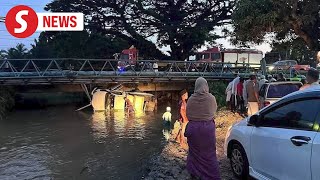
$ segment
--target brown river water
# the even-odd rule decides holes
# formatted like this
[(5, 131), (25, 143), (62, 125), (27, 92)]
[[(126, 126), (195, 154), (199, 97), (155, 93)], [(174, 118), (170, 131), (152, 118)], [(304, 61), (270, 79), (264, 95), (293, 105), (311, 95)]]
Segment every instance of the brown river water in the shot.
[(61, 106), (59, 107), (49, 107), (44, 109), (28, 110), (17, 110), (13, 112), (5, 119), (0, 121), (0, 180), (31, 179), (93, 179), (97, 180), (102, 179), (141, 179), (146, 174), (151, 159), (158, 155), (161, 151), (165, 144), (165, 140), (162, 131), (163, 126), (161, 117), (165, 107), (157, 113), (137, 113), (132, 116), (128, 116), (123, 112), (104, 112), (94, 113), (91, 111), (75, 112), (76, 107), (72, 106)]

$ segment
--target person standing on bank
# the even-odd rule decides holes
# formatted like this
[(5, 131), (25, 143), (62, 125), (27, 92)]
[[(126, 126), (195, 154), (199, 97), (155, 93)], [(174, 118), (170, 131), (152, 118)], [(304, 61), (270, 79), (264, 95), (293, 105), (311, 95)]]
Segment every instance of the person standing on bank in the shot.
[(186, 108), (187, 104), (188, 94), (187, 89), (186, 91), (185, 89), (180, 92), (179, 110), (179, 115), (180, 129), (176, 138), (176, 142), (180, 143), (180, 145), (182, 148), (186, 148), (187, 147), (187, 143), (186, 139), (184, 135), (187, 123), (188, 123), (188, 119), (186, 113)]
[(243, 94), (244, 78), (240, 78), (240, 82), (237, 85), (237, 96), (238, 108), (239, 112), (241, 115), (245, 113), (244, 102)]
[(189, 149), (187, 160), (187, 169), (190, 174), (194, 177), (200, 178), (202, 180), (220, 180), (219, 165), (217, 158), (216, 151), (216, 142), (215, 127), (214, 116), (216, 112), (217, 108), (216, 98), (211, 94), (209, 93), (209, 89), (207, 81), (201, 77), (196, 80), (194, 93), (189, 99), (187, 105), (187, 117), (189, 120), (186, 130), (185, 135), (187, 138)]
[(254, 75), (253, 74), (250, 78), (250, 80), (246, 85), (247, 98), (248, 104), (248, 114), (249, 116), (254, 114), (259, 111), (259, 96), (258, 94), (259, 90), (259, 86), (257, 82), (256, 76)]
[(226, 97), (226, 101), (227, 107), (230, 111), (231, 109), (231, 105), (230, 101), (231, 103), (232, 88), (232, 82), (230, 82), (227, 87), (225, 91)]

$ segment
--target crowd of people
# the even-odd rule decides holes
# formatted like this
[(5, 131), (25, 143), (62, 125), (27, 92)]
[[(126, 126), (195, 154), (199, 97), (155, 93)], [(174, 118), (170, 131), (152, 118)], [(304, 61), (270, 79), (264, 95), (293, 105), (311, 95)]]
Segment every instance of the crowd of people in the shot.
[(283, 73), (279, 73), (275, 79), (272, 75), (268, 75), (267, 78), (263, 75), (259, 76), (259, 77), (255, 75), (251, 75), (248, 80), (244, 80), (244, 78), (238, 76), (233, 80), (229, 83), (225, 91), (226, 97), (226, 101), (228, 108), (234, 112), (238, 112), (242, 115), (246, 116), (255, 114), (259, 110), (261, 105), (260, 103), (259, 92), (262, 87), (265, 83), (279, 82), (288, 81), (299, 81), (303, 84), (300, 90), (303, 90), (311, 86), (318, 85), (319, 75), (319, 70), (312, 68), (307, 72), (306, 78), (299, 77), (297, 73), (294, 73), (292, 78), (286, 79)]
[[(184, 90), (180, 92), (179, 111), (179, 119), (180, 129), (175, 139), (183, 148), (188, 148), (187, 169), (191, 176), (197, 178), (204, 180), (220, 180), (219, 165), (216, 152), (216, 141), (214, 116), (218, 108), (215, 96), (210, 93), (208, 83), (204, 78), (201, 77), (196, 80), (194, 92), (190, 98), (188, 96), (188, 92)], [(243, 114), (252, 115), (259, 111), (259, 89), (266, 83), (281, 81), (288, 81), (281, 72), (276, 79), (270, 75), (266, 77), (262, 75), (258, 77), (255, 75), (251, 75), (249, 79), (247, 80), (239, 76), (229, 83), (226, 89), (226, 94), (227, 104), (230, 109), (234, 111), (238, 111)], [(300, 90), (304, 90), (313, 86), (319, 86), (319, 71), (312, 68), (307, 73), (306, 79), (299, 79), (303, 84)], [(167, 107), (167, 112), (164, 113), (163, 118), (166, 125), (171, 121), (171, 109)]]

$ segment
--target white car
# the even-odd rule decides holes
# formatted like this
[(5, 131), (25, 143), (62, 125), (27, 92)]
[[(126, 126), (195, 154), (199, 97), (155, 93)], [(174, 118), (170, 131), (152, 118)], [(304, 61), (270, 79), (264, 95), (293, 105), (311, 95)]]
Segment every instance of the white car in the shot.
[(267, 180), (271, 179), (288, 180), (320, 180), (320, 134), (319, 130), (320, 116), (320, 87), (314, 87), (301, 91), (295, 92), (286, 96), (278, 101), (260, 110), (258, 113), (239, 122), (230, 127), (227, 133), (225, 143), (225, 153), (230, 160), (231, 166), (234, 173), (239, 179), (246, 179), (249, 175), (257, 179), (263, 179)]
[(259, 96), (261, 104), (261, 107), (265, 107), (277, 101), (283, 97), (291, 93), (299, 90), (302, 85), (302, 83), (297, 81), (281, 81), (279, 82), (274, 82), (263, 84), (259, 92)]

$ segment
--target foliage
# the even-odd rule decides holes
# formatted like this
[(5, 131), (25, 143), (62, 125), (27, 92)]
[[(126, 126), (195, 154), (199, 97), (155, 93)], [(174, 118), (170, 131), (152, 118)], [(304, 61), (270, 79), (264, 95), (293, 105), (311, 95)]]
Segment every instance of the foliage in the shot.
[(235, 10), (232, 17), (234, 32), (231, 34), (234, 35), (233, 44), (240, 44), (244, 45), (248, 42), (260, 43), (264, 41), (265, 35), (269, 33), (275, 33), (275, 40), (281, 43), (289, 40), (296, 39), (305, 43), (310, 50), (319, 50), (320, 46), (320, 0), (305, 0), (301, 1), (295, 0), (239, 0), (236, 4)]
[(228, 84), (226, 82), (222, 81), (215, 81), (213, 82), (209, 82), (209, 86), (210, 92), (211, 93), (215, 96), (218, 106), (219, 109), (225, 107), (226, 105), (226, 99), (225, 90)]
[(28, 50), (25, 46), (25, 45), (20, 43), (14, 48), (10, 48), (7, 50), (1, 50), (0, 53), (2, 59), (23, 59), (27, 57), (28, 55)]
[(33, 58), (109, 58), (109, 59), (113, 58), (113, 54), (118, 53), (125, 49), (129, 48), (130, 46), (127, 42), (119, 38), (97, 34), (90, 34), (85, 31), (80, 32), (44, 32), (40, 34), (39, 40), (35, 42), (35, 45), (32, 45), (30, 52)]
[(290, 41), (284, 42), (274, 42), (272, 45), (272, 49), (271, 53), (276, 53), (278, 57), (275, 59), (279, 60), (279, 58), (283, 60), (288, 59), (297, 60), (299, 64), (310, 64), (314, 63), (314, 59), (315, 59), (314, 55), (317, 54), (313, 51), (309, 50), (309, 48), (305, 45), (301, 39), (295, 39)]
[(151, 40), (156, 38), (158, 46), (170, 46), (171, 50), (170, 52), (171, 58), (181, 60), (186, 58), (189, 53), (202, 45), (206, 42), (212, 42), (218, 37), (211, 33), (215, 27), (225, 24), (231, 17), (231, 10), (233, 6), (233, 0), (216, 0), (212, 1), (208, 0), (120, 0), (97, 1), (85, 0), (57, 0), (48, 4), (45, 9), (55, 12), (83, 12), (85, 15), (86, 29), (93, 33), (100, 33), (103, 35), (113, 35), (126, 41), (130, 44), (135, 45), (145, 57), (153, 57), (161, 59), (166, 58), (158, 48)]

